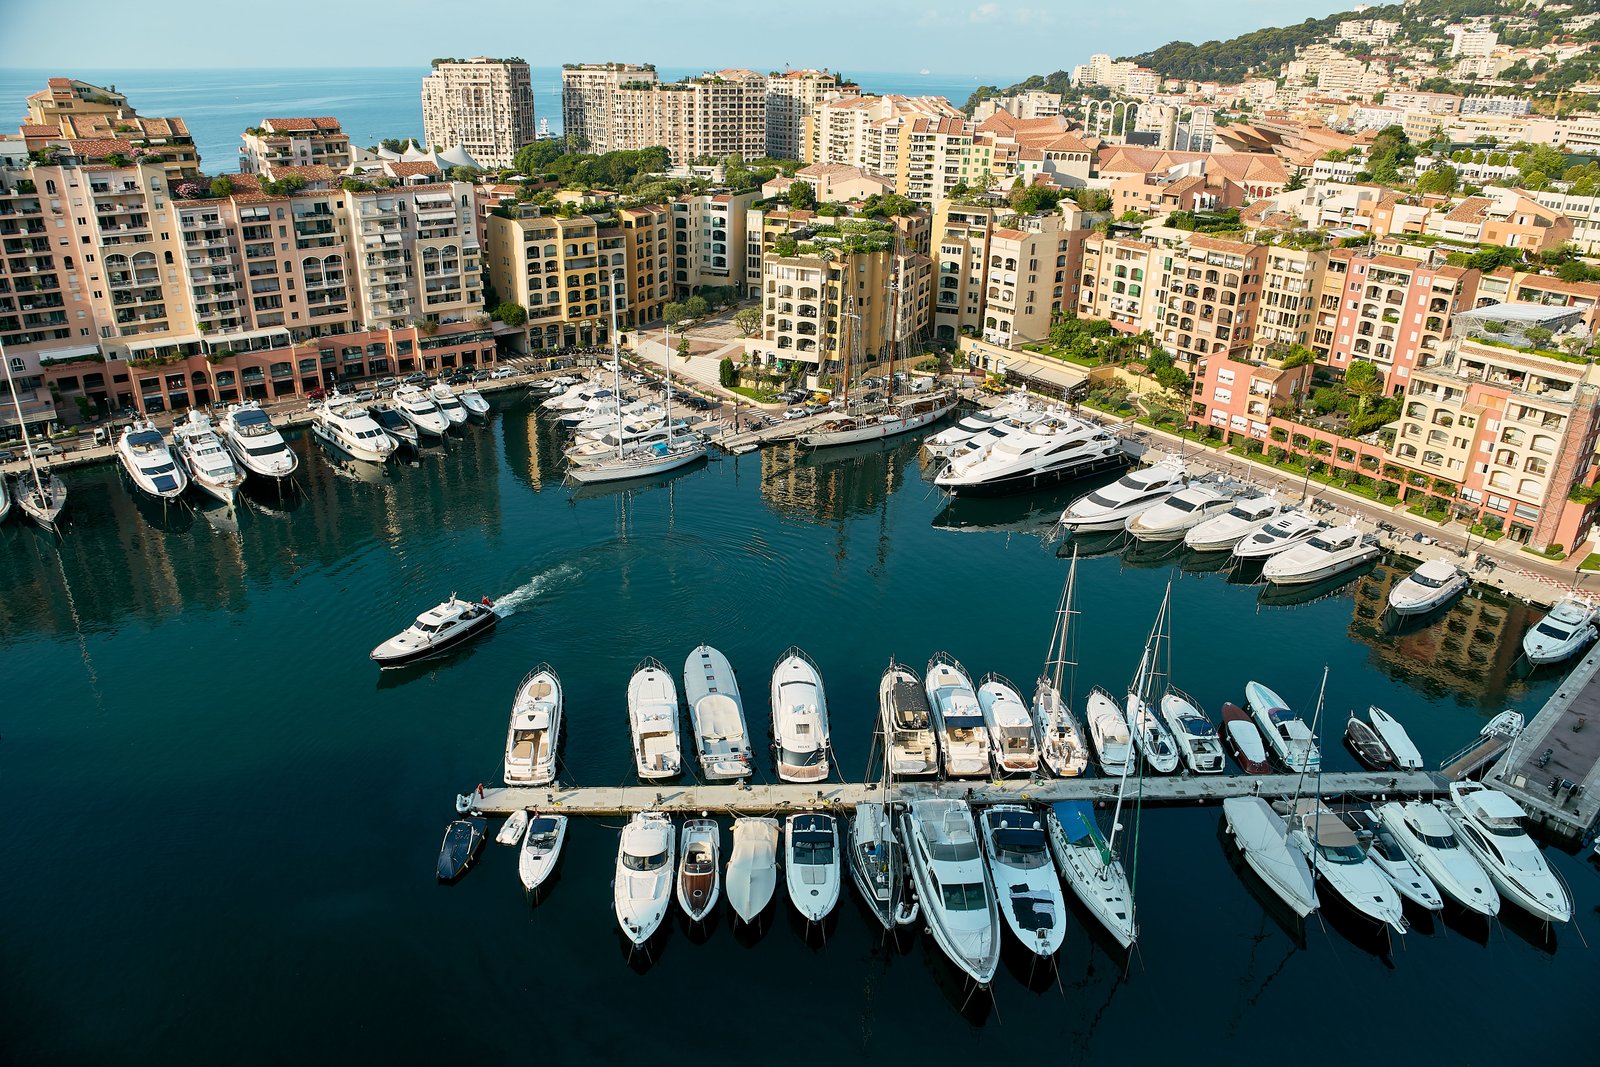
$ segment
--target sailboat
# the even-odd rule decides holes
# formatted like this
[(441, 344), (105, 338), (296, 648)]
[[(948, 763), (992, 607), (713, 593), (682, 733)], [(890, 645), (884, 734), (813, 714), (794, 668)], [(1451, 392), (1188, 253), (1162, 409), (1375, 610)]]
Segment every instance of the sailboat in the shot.
[(1147, 765), (1155, 772), (1166, 774), (1176, 771), (1179, 763), (1179, 750), (1167, 726), (1148, 701), (1147, 694), (1153, 690), (1153, 679), (1158, 672), (1157, 662), (1165, 645), (1171, 641), (1166, 629), (1170, 613), (1171, 584), (1170, 580), (1133, 682), (1128, 693), (1125, 706), (1128, 726)]
[(1083, 733), (1070, 710), (1071, 693), (1062, 689), (1064, 667), (1075, 662), (1069, 658), (1068, 645), (1077, 562), (1077, 549), (1074, 545), (1072, 560), (1056, 615), (1056, 621), (1046, 659), (1045, 670), (1038, 679), (1033, 700), (1033, 717), (1039, 756), (1046, 769), (1058, 777), (1081, 777), (1088, 768), (1089, 756)]
[(66, 505), (67, 491), (63, 482), (53, 473), (41, 473), (31, 445), (31, 441), (4, 347), (0, 344), (0, 363), (3, 367), (31, 471), (31, 479), (19, 477), (15, 489), (16, 504), (30, 520), (47, 529), (54, 531), (58, 529), (58, 521)]

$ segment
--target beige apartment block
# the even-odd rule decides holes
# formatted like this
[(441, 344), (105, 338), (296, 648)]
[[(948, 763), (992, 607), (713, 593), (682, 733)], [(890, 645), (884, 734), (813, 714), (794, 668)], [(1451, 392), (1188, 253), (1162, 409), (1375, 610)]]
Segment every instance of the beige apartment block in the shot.
[(809, 69), (792, 69), (770, 74), (767, 79), (765, 128), (766, 132), (766, 155), (773, 158), (801, 159), (805, 144), (807, 123), (817, 107), (826, 100), (859, 93), (859, 86), (841, 81), (836, 73)]
[(329, 116), (311, 117), (267, 118), (259, 126), (246, 130), (242, 135), (239, 164), (242, 173), (262, 174), (270, 178), (275, 169), (321, 165), (342, 172), (352, 163), (350, 139), (343, 131), (339, 119)]
[(430, 185), (398, 187), (343, 194), (344, 212), (356, 265), (353, 275), (358, 317), (370, 329), (394, 328), (418, 319), (443, 323), (462, 321), (482, 310), (481, 253), (471, 185), (458, 181)]
[(672, 227), (672, 281), (677, 293), (686, 296), (702, 286), (733, 286), (741, 288), (747, 283), (746, 256), (748, 213), (760, 194), (753, 190), (741, 193), (717, 192), (681, 197), (671, 203)]
[(476, 161), (487, 167), (511, 167), (517, 150), (535, 139), (535, 108), (529, 65), (520, 59), (473, 58), (459, 61), (435, 61), (431, 73), (422, 79), (422, 106), (425, 138), (429, 145), (444, 149), (460, 146)]
[(565, 64), (562, 70), (562, 110), (564, 135), (585, 151), (604, 153), (623, 146), (613, 143), (613, 112), (616, 106), (615, 95), (620, 87), (658, 83), (658, 77), (653, 64), (601, 63)]

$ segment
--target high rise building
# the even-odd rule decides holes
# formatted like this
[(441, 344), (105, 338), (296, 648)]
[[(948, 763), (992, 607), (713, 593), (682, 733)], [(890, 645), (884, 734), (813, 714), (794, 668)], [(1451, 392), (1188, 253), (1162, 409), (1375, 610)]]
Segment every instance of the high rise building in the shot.
[(616, 90), (625, 85), (653, 85), (659, 81), (653, 64), (599, 63), (595, 64), (566, 64), (562, 70), (562, 108), (564, 136), (576, 147), (585, 151), (604, 153), (622, 146), (613, 143), (613, 116)]
[(336, 171), (343, 171), (351, 165), (352, 159), (349, 136), (343, 132), (338, 119), (329, 116), (264, 119), (261, 125), (247, 130), (241, 136), (244, 143), (240, 149), (240, 170), (245, 173), (265, 174), (270, 178), (275, 168), (324, 165)]
[(838, 75), (827, 71), (804, 69), (771, 73), (767, 79), (766, 112), (766, 154), (772, 158), (802, 159), (806, 140), (806, 124), (818, 105), (825, 100), (844, 95), (855, 95), (860, 89), (851, 83), (842, 83)]
[(434, 60), (432, 72), (422, 79), (422, 102), (425, 138), (430, 145), (443, 149), (460, 146), (486, 167), (510, 167), (517, 150), (535, 139), (536, 130), (534, 102), (529, 65), (519, 58), (500, 59), (476, 57), (464, 60)]

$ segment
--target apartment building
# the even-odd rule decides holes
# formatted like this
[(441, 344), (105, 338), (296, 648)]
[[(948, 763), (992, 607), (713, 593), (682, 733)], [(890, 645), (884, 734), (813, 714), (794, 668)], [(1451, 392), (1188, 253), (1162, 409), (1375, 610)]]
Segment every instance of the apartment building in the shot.
[(1343, 371), (1354, 358), (1372, 362), (1383, 373), (1387, 392), (1397, 393), (1404, 389), (1419, 361), (1444, 350), (1454, 315), (1472, 308), (1481, 274), (1476, 270), (1388, 255), (1372, 255), (1361, 249), (1335, 249), (1330, 253), (1327, 281), (1321, 289), (1313, 345), (1328, 365)]
[(910, 97), (892, 94), (884, 96), (854, 96), (825, 101), (816, 107), (809, 124), (805, 160), (809, 163), (837, 163), (860, 167), (899, 182), (901, 129), (913, 119), (949, 120), (965, 124), (965, 116), (943, 97)]
[(1158, 339), (1179, 360), (1192, 365), (1211, 354), (1244, 356), (1254, 343), (1256, 317), (1260, 308), (1266, 249), (1261, 245), (1197, 235), (1188, 238), (1185, 246), (1172, 249), (1161, 257), (1160, 300), (1164, 307)]
[(565, 64), (562, 70), (562, 110), (564, 135), (569, 141), (585, 151), (604, 153), (628, 146), (613, 143), (615, 92), (623, 85), (652, 85), (659, 82), (654, 64), (601, 63), (596, 64)]
[(1498, 245), (1538, 252), (1559, 248), (1575, 235), (1573, 219), (1516, 190), (1489, 186), (1481, 196), (1468, 196), (1447, 211), (1430, 216), (1425, 233), (1431, 235), (1473, 243)]
[(1205, 358), (1195, 368), (1189, 420), (1194, 426), (1219, 428), (1230, 435), (1245, 435), (1260, 441), (1268, 438), (1274, 411), (1296, 405), (1311, 389), (1312, 367), (1307, 364), (1286, 368), (1281, 358), (1261, 360), (1214, 354)]
[(1135, 334), (1160, 328), (1165, 304), (1158, 297), (1162, 265), (1168, 255), (1155, 243), (1142, 238), (1093, 233), (1084, 242), (1077, 301), (1078, 318), (1106, 320), (1122, 333)]
[(435, 60), (431, 72), (423, 78), (421, 94), (425, 139), (429, 145), (444, 148), (460, 146), (486, 167), (511, 167), (517, 150), (536, 139), (535, 109), (529, 64), (518, 58), (475, 57), (463, 60)]
[(199, 175), (199, 155), (183, 119), (140, 116), (124, 95), (115, 90), (68, 78), (48, 78), (47, 87), (27, 97), (28, 117), (19, 130), (30, 151), (98, 160), (107, 156), (145, 160), (158, 163), (170, 181)]
[(708, 157), (720, 160), (732, 155), (747, 160), (762, 158), (767, 152), (766, 116), (768, 76), (744, 69), (726, 69), (672, 83), (659, 83), (652, 68), (583, 66), (563, 69), (564, 87), (571, 87), (572, 105), (563, 104), (575, 123), (568, 130), (580, 136), (590, 151), (636, 150), (654, 146), (667, 147), (674, 165), (683, 166)]
[(1062, 113), (1062, 95), (1041, 90), (1029, 90), (1017, 94), (993, 97), (979, 103), (975, 108), (972, 116), (974, 121), (981, 123), (1003, 110), (1016, 119), (1027, 121), (1060, 117)]
[(472, 186), (459, 182), (442, 183), (345, 193), (343, 201), (352, 254), (358, 265), (353, 275), (357, 314), (370, 329), (391, 329), (415, 319), (450, 321), (467, 318), (482, 309), (481, 253)]
[(860, 87), (842, 81), (836, 73), (807, 69), (791, 70), (769, 74), (766, 83), (765, 154), (771, 158), (802, 159), (805, 148), (807, 123), (819, 105), (826, 100), (845, 95), (857, 95)]
[(989, 236), (983, 289), (981, 337), (988, 342), (1007, 347), (1045, 340), (1054, 321), (1076, 305), (1076, 280), (1081, 269), (1084, 242), (1089, 232), (1081, 227), (1081, 215), (1074, 206), (1061, 212), (1014, 217), (1014, 225), (994, 229)]
[(324, 165), (337, 172), (350, 168), (353, 159), (349, 136), (343, 132), (339, 120), (331, 116), (266, 118), (259, 126), (248, 129), (242, 135), (239, 164), (241, 172), (272, 177), (275, 169)]
[(718, 192), (680, 197), (671, 204), (672, 226), (672, 282), (677, 293), (687, 296), (701, 286), (734, 286), (743, 292), (746, 281), (747, 214), (760, 195), (755, 190), (741, 193)]
[(1259, 361), (1285, 353), (1295, 345), (1311, 347), (1313, 324), (1329, 256), (1327, 250), (1268, 244), (1264, 249), (1261, 297), (1250, 353), (1252, 358)]

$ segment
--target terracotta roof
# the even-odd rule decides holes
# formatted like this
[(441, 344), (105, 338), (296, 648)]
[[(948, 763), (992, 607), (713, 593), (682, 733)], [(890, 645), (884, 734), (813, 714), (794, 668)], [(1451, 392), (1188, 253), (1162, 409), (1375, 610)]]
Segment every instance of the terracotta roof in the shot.
[(304, 178), (308, 181), (332, 181), (340, 175), (328, 165), (318, 164), (299, 166), (272, 166), (272, 173), (274, 177), (280, 179), (285, 176), (296, 175)]
[[(407, 177), (419, 175), (440, 175), (440, 170), (434, 163), (425, 161), (406, 162), (398, 161), (388, 161), (384, 169), (394, 177)], [(514, 191), (515, 187), (507, 186), (506, 191)]]
[(24, 137), (59, 137), (61, 131), (59, 125), (45, 125), (23, 124), (18, 132)]
[(61, 77), (52, 77), (47, 79), (47, 84), (50, 88), (63, 89), (71, 89), (73, 83), (72, 79)]
[(1006, 228), (997, 228), (994, 232), (994, 238), (1015, 241), (1021, 241), (1026, 240), (1028, 236), (1026, 232), (1014, 229)]
[(71, 139), (67, 142), (72, 153), (87, 158), (102, 158), (115, 152), (131, 157), (135, 147), (128, 141), (114, 138), (89, 138), (87, 139)]
[(1494, 201), (1486, 197), (1467, 197), (1444, 217), (1446, 221), (1457, 222), (1482, 222), (1486, 216), (1487, 209), (1493, 205)]
[(330, 116), (310, 117), (268, 118), (263, 121), (263, 126), (269, 127), (273, 130), (282, 132), (299, 131), (309, 132), (323, 130), (337, 133), (340, 128), (339, 120)]
[(1044, 138), (1036, 138), (1031, 136), (1018, 138), (1018, 143), (1047, 152), (1093, 153), (1093, 146), (1076, 135), (1063, 133)]

